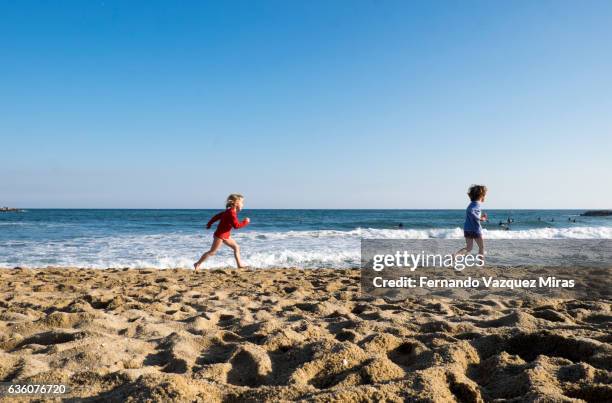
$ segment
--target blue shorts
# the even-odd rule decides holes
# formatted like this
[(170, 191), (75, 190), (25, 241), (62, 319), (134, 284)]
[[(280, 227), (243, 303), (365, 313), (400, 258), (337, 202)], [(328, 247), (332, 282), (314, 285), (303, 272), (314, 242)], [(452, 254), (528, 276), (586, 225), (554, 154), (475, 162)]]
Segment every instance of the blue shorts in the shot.
[(482, 238), (482, 234), (480, 232), (472, 231), (464, 231), (464, 237), (466, 238), (477, 239)]

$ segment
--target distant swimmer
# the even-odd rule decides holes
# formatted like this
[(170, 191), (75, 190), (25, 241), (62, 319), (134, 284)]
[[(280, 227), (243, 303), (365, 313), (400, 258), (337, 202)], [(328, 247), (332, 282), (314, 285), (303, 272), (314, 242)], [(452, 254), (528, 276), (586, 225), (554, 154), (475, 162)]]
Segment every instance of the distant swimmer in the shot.
[(551, 220), (551, 222), (554, 222), (555, 221), (553, 217)]
[(541, 217), (538, 217), (538, 221), (541, 221)]
[(403, 229), (404, 226), (403, 223), (399, 223), (398, 226), (399, 229)]

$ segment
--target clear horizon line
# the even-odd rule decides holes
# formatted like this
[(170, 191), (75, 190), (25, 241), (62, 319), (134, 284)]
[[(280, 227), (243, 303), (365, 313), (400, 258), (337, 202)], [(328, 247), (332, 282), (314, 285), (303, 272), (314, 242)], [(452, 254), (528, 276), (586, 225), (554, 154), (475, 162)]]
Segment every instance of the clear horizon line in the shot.
[[(8, 207), (20, 210), (222, 210), (222, 207), (201, 207), (195, 208), (173, 207), (87, 207)], [(374, 207), (360, 208), (322, 208), (318, 207), (314, 208), (277, 208), (259, 207), (257, 208), (245, 208), (242, 210), (421, 210), (425, 211), (448, 210), (464, 210), (464, 208), (378, 208)], [(612, 210), (605, 208), (578, 208), (574, 207), (568, 208), (562, 208), (558, 207), (550, 208), (526, 208), (496, 207), (486, 208), (485, 206), (485, 210), (579, 210)], [(0, 206), (1, 208), (6, 206)]]

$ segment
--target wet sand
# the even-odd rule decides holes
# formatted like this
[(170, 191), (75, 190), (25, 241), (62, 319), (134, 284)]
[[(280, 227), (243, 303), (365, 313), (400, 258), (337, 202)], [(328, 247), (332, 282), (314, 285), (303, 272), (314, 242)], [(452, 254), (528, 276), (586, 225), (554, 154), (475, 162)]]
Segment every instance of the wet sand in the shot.
[(164, 270), (47, 268), (43, 269), (0, 269), (0, 382), (66, 384), (71, 388), (68, 397), (107, 401), (291, 401), (464, 401), (612, 401), (612, 316), (610, 300), (585, 301), (550, 298), (515, 299), (492, 296), (467, 299), (413, 298), (396, 302), (360, 294), (359, 270), (312, 270), (290, 269), (193, 271), (189, 270)]

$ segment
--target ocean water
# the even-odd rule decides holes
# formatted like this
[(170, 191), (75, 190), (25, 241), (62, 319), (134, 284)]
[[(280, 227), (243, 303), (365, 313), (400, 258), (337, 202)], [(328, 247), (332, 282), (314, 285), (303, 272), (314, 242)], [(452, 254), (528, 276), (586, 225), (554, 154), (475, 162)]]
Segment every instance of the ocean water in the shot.
[[(111, 267), (144, 267), (159, 268), (192, 267), (193, 262), (211, 245), (213, 230), (203, 228), (209, 218), (221, 210), (115, 210), (81, 209), (29, 209), (23, 212), (0, 213), (0, 267), (8, 268), (18, 266), (32, 267), (67, 266), (102, 268)], [(426, 239), (431, 238), (458, 239), (458, 245), (463, 237), (462, 227), (465, 214), (463, 210), (264, 210), (241, 211), (240, 217), (250, 217), (251, 223), (248, 227), (233, 231), (233, 236), (241, 246), (243, 259), (247, 265), (258, 268), (295, 266), (311, 268), (328, 267), (358, 267), (360, 260), (360, 242), (361, 238), (378, 239)], [(612, 239), (612, 217), (581, 217), (582, 210), (486, 210), (491, 221), (484, 225), (486, 239)], [(220, 252), (206, 263), (205, 267), (225, 267), (235, 265), (230, 248), (223, 247)], [(510, 216), (514, 221), (508, 231), (499, 226), (499, 221), (506, 221)]]

